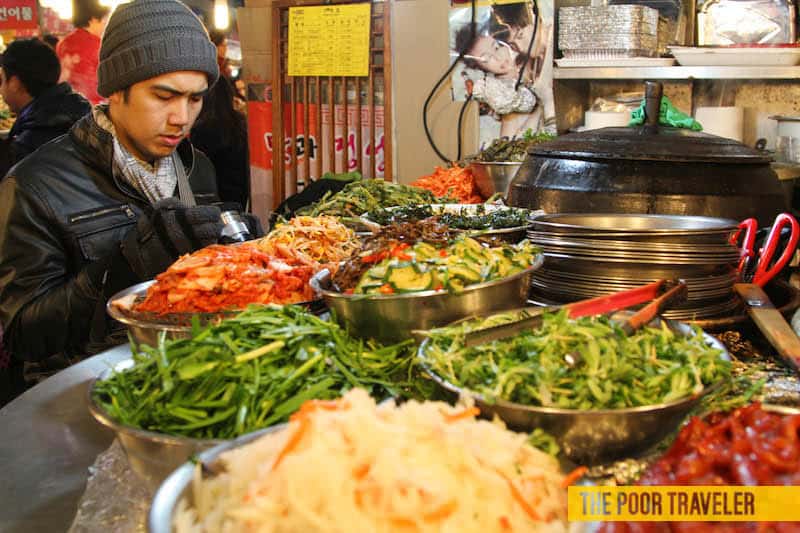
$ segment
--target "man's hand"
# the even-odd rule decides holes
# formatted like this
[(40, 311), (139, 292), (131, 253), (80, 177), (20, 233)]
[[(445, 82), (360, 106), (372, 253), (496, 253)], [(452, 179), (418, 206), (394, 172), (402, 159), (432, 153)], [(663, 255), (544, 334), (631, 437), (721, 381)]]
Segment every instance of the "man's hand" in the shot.
[(187, 207), (176, 198), (168, 198), (155, 203), (153, 214), (148, 218), (143, 217), (137, 222), (137, 227), (126, 235), (121, 245), (122, 254), (135, 274), (143, 280), (150, 279), (164, 271), (180, 256), (218, 242), (223, 225), (221, 221), (219, 208), (212, 206)]

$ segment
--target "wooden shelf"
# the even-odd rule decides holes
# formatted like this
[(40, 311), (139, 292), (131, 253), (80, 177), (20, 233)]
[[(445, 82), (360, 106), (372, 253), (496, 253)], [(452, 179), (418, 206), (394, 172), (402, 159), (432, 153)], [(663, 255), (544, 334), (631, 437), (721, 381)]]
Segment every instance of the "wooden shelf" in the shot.
[(677, 80), (698, 79), (771, 79), (787, 80), (800, 79), (800, 66), (789, 67), (779, 66), (670, 66), (666, 67), (554, 67), (554, 79), (568, 80), (609, 79), (621, 80), (630, 79), (634, 80), (643, 79)]

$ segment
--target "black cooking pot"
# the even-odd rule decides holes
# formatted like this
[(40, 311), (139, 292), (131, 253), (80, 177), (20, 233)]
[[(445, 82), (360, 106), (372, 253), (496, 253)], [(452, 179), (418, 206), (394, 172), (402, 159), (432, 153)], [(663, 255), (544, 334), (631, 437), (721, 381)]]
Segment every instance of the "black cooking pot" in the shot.
[(658, 113), (662, 92), (661, 84), (648, 82), (646, 86), (645, 125), (638, 127), (606, 128), (561, 136), (552, 141), (531, 146), (526, 159), (508, 188), (509, 205), (542, 209), (548, 213), (574, 212), (589, 213), (637, 213), (714, 216), (739, 220), (754, 216), (763, 225), (771, 224), (775, 215), (789, 208), (777, 176), (770, 166), (770, 157), (733, 140), (683, 129), (658, 126)]

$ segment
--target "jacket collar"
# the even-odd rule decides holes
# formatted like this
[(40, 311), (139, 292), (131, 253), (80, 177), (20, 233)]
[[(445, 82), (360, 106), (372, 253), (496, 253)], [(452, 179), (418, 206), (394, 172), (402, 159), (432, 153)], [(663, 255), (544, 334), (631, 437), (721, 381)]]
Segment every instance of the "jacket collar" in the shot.
[[(113, 137), (109, 132), (98, 125), (91, 111), (75, 123), (69, 131), (69, 135), (83, 159), (89, 164), (114, 179), (116, 186), (127, 194), (132, 195), (144, 201), (140, 194), (127, 185), (113, 177)], [(195, 164), (194, 150), (187, 138), (177, 148), (178, 154), (185, 167), (187, 176), (191, 176)], [(107, 110), (107, 105), (101, 104), (103, 111)]]
[(46, 89), (35, 98), (30, 101), (18, 114), (17, 118), (11, 130), (10, 136), (13, 136), (16, 131), (48, 123), (48, 119), (53, 118), (51, 116), (53, 109), (47, 109), (55, 107), (52, 100), (63, 106), (63, 97), (71, 92), (70, 86), (65, 82), (55, 85)]

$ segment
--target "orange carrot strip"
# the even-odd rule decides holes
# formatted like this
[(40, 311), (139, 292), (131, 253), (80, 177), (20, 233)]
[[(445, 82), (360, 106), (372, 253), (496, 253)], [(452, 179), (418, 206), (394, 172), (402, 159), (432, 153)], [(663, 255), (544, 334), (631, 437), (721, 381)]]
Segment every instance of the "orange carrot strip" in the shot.
[(562, 482), (561, 485), (562, 488), (566, 488), (571, 485), (582, 477), (589, 469), (585, 466), (581, 466), (576, 468), (567, 475)]
[(297, 419), (298, 424), (299, 424), (297, 428), (289, 438), (287, 442), (276, 458), (272, 466), (271, 470), (274, 471), (285, 457), (295, 449), (298, 445), (307, 431), (310, 425), (310, 420), (304, 416)]
[(440, 521), (448, 517), (454, 513), (458, 506), (458, 504), (455, 500), (451, 500), (433, 511), (424, 515), (424, 519), (431, 522)]
[(342, 409), (346, 407), (343, 401), (339, 400), (309, 400), (304, 402), (300, 409), (299, 413), (305, 414), (320, 410), (324, 410), (333, 411)]
[(536, 512), (525, 500), (523, 496), (511, 479), (510, 479), (498, 470), (498, 474), (505, 479), (514, 498), (533, 521), (540, 521), (541, 517)]
[(416, 522), (410, 519), (397, 517), (393, 517), (389, 520), (395, 528), (412, 529), (416, 531), (418, 528)]
[(444, 414), (445, 422), (452, 423), (462, 419), (471, 418), (478, 416), (480, 412), (479, 408), (473, 406), (464, 410), (463, 411), (451, 414)]
[(367, 474), (371, 468), (371, 466), (368, 462), (353, 469), (352, 475), (355, 479), (360, 480), (364, 478)]

